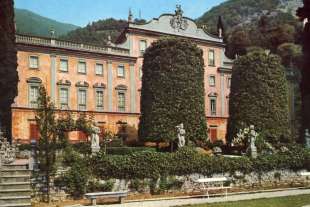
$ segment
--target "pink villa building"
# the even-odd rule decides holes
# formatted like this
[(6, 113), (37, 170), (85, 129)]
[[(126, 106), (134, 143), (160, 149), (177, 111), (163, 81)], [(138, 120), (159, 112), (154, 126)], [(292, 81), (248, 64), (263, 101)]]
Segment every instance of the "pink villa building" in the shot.
[[(28, 142), (32, 139), (38, 139), (38, 131), (35, 122), (34, 109), (37, 103), (39, 85), (43, 84), (46, 88), (59, 113), (63, 111), (68, 111), (72, 114), (85, 113), (92, 116), (94, 120), (100, 128), (116, 132), (120, 121), (137, 128), (139, 120), (140, 100), (143, 54), (147, 47), (162, 36), (172, 36), (186, 38), (197, 43), (204, 53), (205, 67), (205, 101), (206, 105), (205, 112), (208, 124), (211, 141), (225, 140), (228, 115), (228, 107), (232, 66), (232, 61), (225, 56), (225, 45), (221, 36), (221, 28), (219, 28), (219, 36), (214, 36), (206, 33), (196, 25), (193, 20), (182, 16), (182, 12), (179, 7), (174, 14), (165, 14), (144, 24), (136, 24), (132, 22), (132, 14), (129, 15), (127, 28), (123, 31), (115, 44), (111, 43), (106, 47), (102, 47), (64, 41), (55, 39), (20, 35), (16, 36), (18, 55), (18, 71), (19, 75), (18, 94), (12, 107), (12, 135), (14, 139), (23, 142)], [(86, 138), (81, 131), (69, 136), (72, 141), (82, 141)]]

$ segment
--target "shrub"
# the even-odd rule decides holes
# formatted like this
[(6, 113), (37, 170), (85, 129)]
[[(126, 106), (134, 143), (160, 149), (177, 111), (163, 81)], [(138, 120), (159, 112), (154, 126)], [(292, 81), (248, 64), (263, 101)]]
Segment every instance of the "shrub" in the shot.
[(97, 191), (104, 192), (111, 192), (113, 189), (115, 182), (114, 180), (108, 180), (103, 183), (99, 182), (95, 180), (92, 180), (91, 182), (90, 180), (87, 186), (87, 192), (99, 192)]
[(145, 147), (109, 147), (111, 148), (107, 148), (107, 154), (114, 155), (125, 155), (134, 153), (139, 152), (146, 151), (150, 151), (155, 152), (156, 150), (155, 148)]
[(85, 194), (90, 172), (87, 166), (83, 160), (82, 159), (74, 162), (71, 167), (69, 171), (65, 173), (64, 177), (63, 177), (66, 188), (67, 186), (67, 191), (75, 198), (79, 198)]
[(139, 126), (139, 139), (143, 141), (162, 142), (174, 142), (177, 137), (177, 133), (176, 126), (183, 123), (186, 131), (186, 141), (197, 143), (198, 140), (207, 141), (207, 130), (205, 114), (204, 75), (204, 62), (202, 56), (203, 52), (195, 44), (188, 40), (173, 38), (166, 38), (155, 42), (147, 49), (144, 55), (141, 97), (141, 114)]
[(277, 143), (281, 141), (286, 141), (290, 135), (288, 108), (288, 92), (287, 83), (284, 70), (281, 64), (281, 60), (278, 56), (272, 55), (268, 55), (263, 52), (256, 51), (241, 57), (234, 64), (230, 97), (230, 113), (228, 125), (228, 141), (231, 142), (239, 130), (247, 126), (254, 125), (258, 132), (270, 143)]
[(212, 175), (218, 173), (229, 173), (232, 175), (237, 171), (247, 174), (248, 173), (255, 172), (261, 174), (268, 171), (285, 169), (296, 170), (307, 168), (309, 167), (310, 159), (310, 155), (309, 151), (296, 147), (285, 153), (278, 153), (271, 155), (266, 155), (253, 159), (246, 157), (230, 158), (219, 156), (214, 156), (212, 157), (197, 153), (194, 149), (184, 148), (174, 153), (164, 153), (143, 151), (121, 156), (117, 155), (98, 155), (97, 157), (93, 157), (91, 165), (92, 165), (95, 175), (103, 179), (108, 179), (112, 178), (121, 179), (144, 179), (149, 178), (157, 181), (160, 177), (177, 176), (184, 176), (193, 174)]

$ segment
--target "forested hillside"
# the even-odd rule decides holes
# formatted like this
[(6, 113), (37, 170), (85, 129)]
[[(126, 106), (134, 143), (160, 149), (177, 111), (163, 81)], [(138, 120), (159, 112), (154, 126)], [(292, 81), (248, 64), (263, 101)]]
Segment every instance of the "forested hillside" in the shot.
[(51, 29), (55, 30), (55, 32), (56, 36), (60, 36), (78, 28), (78, 26), (73, 25), (59, 22), (39, 15), (27, 10), (21, 9), (16, 9), (15, 7), (15, 17), (16, 27), (17, 33), (22, 34), (26, 34), (38, 36), (42, 36), (49, 37), (50, 35), (50, 31)]
[[(110, 35), (111, 39), (113, 43), (127, 25), (128, 24), (126, 20), (117, 20), (113, 18), (109, 18), (109, 19), (100, 20), (87, 25), (86, 27), (77, 29), (68, 33), (68, 34), (61, 36), (61, 40), (62, 39), (78, 42), (81, 42), (91, 44), (99, 45), (103, 46), (107, 44), (108, 38)], [(136, 24), (137, 23), (141, 23), (145, 22), (145, 20), (141, 20), (135, 19)]]

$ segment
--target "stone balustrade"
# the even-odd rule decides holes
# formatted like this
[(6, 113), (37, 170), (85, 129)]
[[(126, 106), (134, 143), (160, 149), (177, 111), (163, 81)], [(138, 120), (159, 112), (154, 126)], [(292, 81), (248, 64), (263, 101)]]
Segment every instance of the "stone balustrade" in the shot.
[(84, 51), (90, 52), (103, 53), (118, 55), (129, 55), (129, 49), (108, 46), (106, 47), (102, 47), (84, 44), (76, 43), (68, 41), (59, 40), (51, 38), (39, 37), (30, 36), (24, 35), (18, 35), (20, 34), (16, 35), (16, 43), (20, 43), (34, 45), (46, 46), (51, 47), (69, 49)]

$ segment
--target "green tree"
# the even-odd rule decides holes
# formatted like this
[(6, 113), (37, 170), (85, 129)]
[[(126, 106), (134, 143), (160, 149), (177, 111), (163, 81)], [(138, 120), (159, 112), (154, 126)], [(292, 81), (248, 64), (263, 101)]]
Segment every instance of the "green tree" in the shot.
[(287, 141), (290, 137), (288, 113), (288, 92), (286, 79), (284, 70), (281, 64), (281, 59), (275, 55), (269, 55), (260, 51), (256, 51), (240, 57), (235, 63), (233, 68), (231, 92), (230, 97), (230, 114), (228, 126), (228, 140), (231, 142), (233, 138), (239, 130), (244, 128), (245, 126), (254, 125), (257, 130), (261, 133), (266, 140), (272, 143), (277, 143), (281, 141)]
[(236, 54), (237, 55), (244, 55), (246, 54), (246, 50), (251, 44), (248, 32), (241, 27), (239, 27), (232, 32), (228, 38), (227, 51), (227, 55), (230, 57), (234, 58)]
[(17, 94), (17, 85), (18, 81), (17, 66), (17, 54), (15, 42), (15, 36), (14, 15), (13, 0), (2, 0), (0, 3), (0, 66), (0, 125), (5, 131), (7, 136), (11, 138), (11, 105), (14, 101)]
[(277, 54), (281, 57), (282, 63), (285, 67), (288, 82), (289, 96), (289, 108), (291, 131), (293, 136), (296, 140), (300, 137), (301, 118), (302, 114), (301, 113), (301, 95), (299, 90), (300, 80), (300, 69), (302, 65), (302, 50), (301, 46), (293, 43), (284, 43), (279, 46), (277, 50)]
[[(303, 113), (302, 122), (302, 133), (300, 138), (300, 142), (305, 142), (304, 137), (305, 139), (304, 134), (305, 129), (310, 129), (310, 75), (310, 25), (309, 20), (305, 25), (302, 37), (303, 51), (303, 63), (301, 73), (302, 73), (302, 77), (300, 86), (302, 101), (302, 115)], [(310, 11), (309, 9), (310, 5), (310, 1), (308, 0), (304, 0), (304, 6), (298, 9), (297, 11), (297, 15), (302, 21), (305, 19), (310, 19)]]
[(38, 126), (40, 136), (38, 145), (39, 157), (38, 155), (40, 166), (40, 170), (44, 175), (45, 180), (46, 196), (46, 201), (50, 202), (50, 178), (54, 172), (55, 163), (56, 159), (57, 143), (57, 132), (56, 134), (57, 124), (55, 118), (55, 109), (53, 103), (51, 103), (50, 99), (47, 95), (45, 88), (42, 85), (39, 90), (38, 107), (36, 110), (36, 114), (35, 118)]
[(141, 114), (139, 128), (139, 139), (144, 141), (163, 142), (170, 142), (171, 144), (177, 139), (177, 131), (176, 126), (183, 123), (186, 131), (186, 142), (191, 142), (206, 141), (207, 137), (207, 130), (205, 114), (204, 91), (204, 62), (202, 56), (203, 52), (194, 44), (187, 40), (174, 38), (165, 38), (151, 44), (144, 55), (141, 100)]

